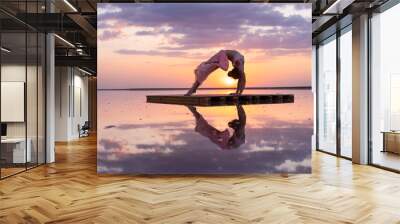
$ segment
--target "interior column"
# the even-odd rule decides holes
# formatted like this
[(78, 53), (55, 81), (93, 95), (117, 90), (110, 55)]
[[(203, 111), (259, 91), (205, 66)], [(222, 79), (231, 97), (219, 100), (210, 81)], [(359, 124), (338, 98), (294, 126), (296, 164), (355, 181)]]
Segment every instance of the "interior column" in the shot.
[(368, 88), (368, 17), (367, 13), (353, 19), (352, 28), (352, 69), (352, 93), (353, 97), (352, 102), (352, 159), (354, 163), (361, 164), (368, 164)]

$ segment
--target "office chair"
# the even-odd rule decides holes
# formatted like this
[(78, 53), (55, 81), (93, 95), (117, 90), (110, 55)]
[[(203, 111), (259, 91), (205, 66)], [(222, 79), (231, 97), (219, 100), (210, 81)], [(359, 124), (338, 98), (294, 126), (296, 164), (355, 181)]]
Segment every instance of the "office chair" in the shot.
[(90, 124), (89, 126), (89, 121), (85, 121), (84, 125), (81, 127), (79, 128), (78, 126), (79, 130), (79, 138), (82, 137), (87, 137), (89, 134)]

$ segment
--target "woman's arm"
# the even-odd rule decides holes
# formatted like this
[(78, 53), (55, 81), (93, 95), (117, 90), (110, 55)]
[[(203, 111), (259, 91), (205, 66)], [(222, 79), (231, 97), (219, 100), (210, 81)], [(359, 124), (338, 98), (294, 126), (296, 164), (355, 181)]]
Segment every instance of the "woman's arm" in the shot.
[(196, 120), (200, 119), (201, 115), (196, 109), (196, 107), (188, 105), (187, 107), (192, 113)]
[(239, 78), (237, 85), (237, 87), (236, 94), (241, 95), (245, 88), (246, 82), (246, 78), (244, 72)]
[(239, 121), (242, 127), (243, 125), (243, 128), (246, 124), (246, 114), (244, 108), (243, 109), (242, 105), (238, 104), (236, 105), (237, 109), (237, 110)]

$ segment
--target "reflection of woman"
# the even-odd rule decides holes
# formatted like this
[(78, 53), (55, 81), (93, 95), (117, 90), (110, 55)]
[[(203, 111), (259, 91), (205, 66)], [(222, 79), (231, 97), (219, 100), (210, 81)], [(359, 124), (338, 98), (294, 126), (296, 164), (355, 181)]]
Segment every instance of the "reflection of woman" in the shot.
[(189, 96), (196, 92), (198, 88), (207, 78), (210, 74), (219, 68), (227, 72), (229, 65), (230, 60), (234, 68), (228, 72), (228, 76), (234, 79), (238, 79), (236, 94), (242, 94), (246, 83), (246, 79), (244, 69), (244, 56), (235, 50), (220, 50), (219, 52), (206, 61), (197, 66), (194, 72), (195, 74), (195, 81), (192, 86), (190, 90), (184, 95)]
[(188, 106), (188, 108), (192, 113), (196, 120), (196, 124), (195, 131), (206, 137), (216, 144), (222, 149), (230, 149), (237, 148), (245, 142), (245, 135), (246, 115), (244, 110), (241, 105), (237, 105), (238, 119), (231, 120), (227, 125), (235, 131), (231, 137), (227, 128), (223, 131), (220, 131), (209, 124), (204, 118), (196, 109), (196, 108), (192, 106)]

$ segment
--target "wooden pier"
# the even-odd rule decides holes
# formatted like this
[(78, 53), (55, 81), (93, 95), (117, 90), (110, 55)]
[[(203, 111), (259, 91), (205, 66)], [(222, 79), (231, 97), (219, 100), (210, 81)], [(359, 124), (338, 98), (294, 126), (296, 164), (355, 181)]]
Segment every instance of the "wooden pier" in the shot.
[(181, 105), (204, 106), (214, 106), (233, 105), (238, 103), (243, 104), (269, 104), (294, 103), (294, 94), (244, 94), (239, 96), (237, 95), (194, 95), (190, 96), (178, 95), (147, 95), (147, 102), (150, 103), (175, 104)]

